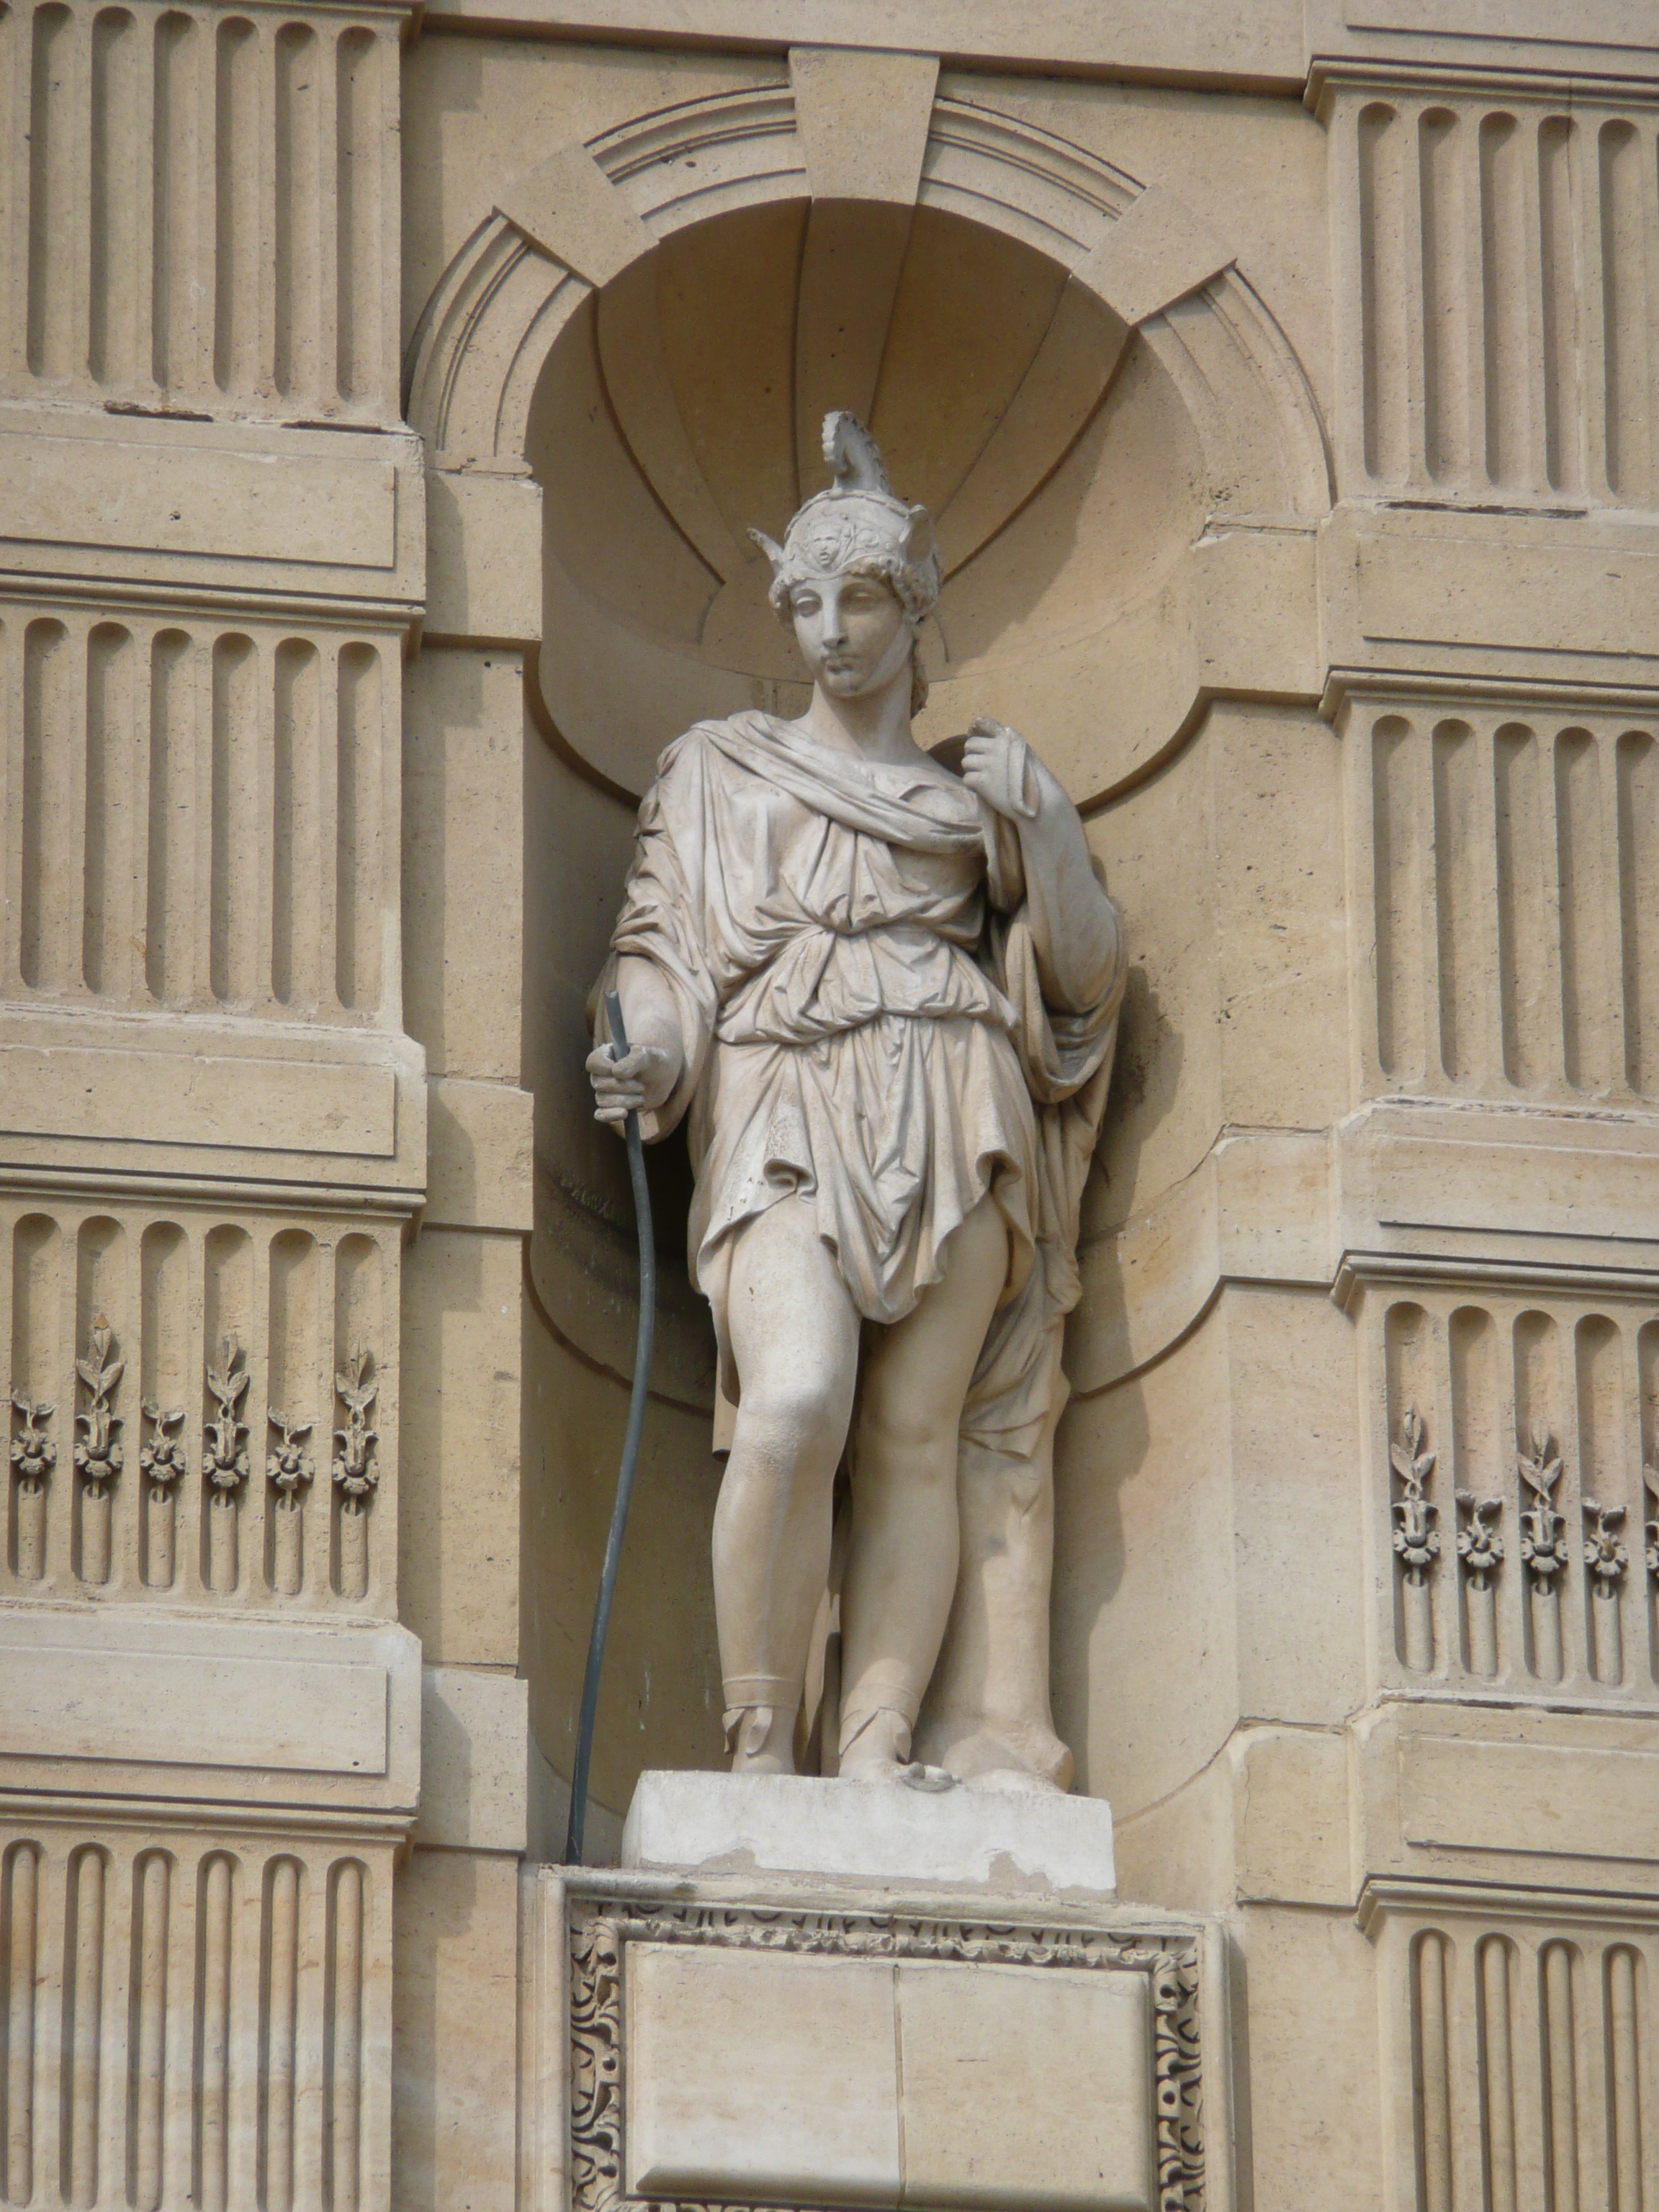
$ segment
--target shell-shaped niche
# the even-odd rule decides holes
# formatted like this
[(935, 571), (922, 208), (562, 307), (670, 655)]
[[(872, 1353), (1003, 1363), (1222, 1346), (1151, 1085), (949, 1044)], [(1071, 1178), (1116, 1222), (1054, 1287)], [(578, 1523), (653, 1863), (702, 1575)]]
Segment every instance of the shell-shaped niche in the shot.
[(945, 590), (921, 643), (933, 694), (917, 734), (933, 744), (986, 711), (1017, 723), (1085, 799), (1116, 780), (1093, 735), (1103, 712), (1103, 690), (1127, 654), (1146, 663), (1178, 615), (1175, 577), (1216, 498), (1195, 426), (1161, 348), (1123, 322), (1033, 245), (944, 209), (792, 199), (730, 211), (672, 234), (575, 312), (551, 349), (532, 411), (529, 456), (544, 493), (544, 698), (565, 744), (617, 787), (641, 793), (662, 745), (696, 718), (752, 706), (797, 714), (807, 697), (792, 637), (768, 605), (769, 568), (746, 536), (751, 526), (781, 538), (796, 505), (827, 483), (820, 442), (823, 411), (844, 405), (866, 420), (883, 447), (895, 489), (933, 512), (946, 567)]

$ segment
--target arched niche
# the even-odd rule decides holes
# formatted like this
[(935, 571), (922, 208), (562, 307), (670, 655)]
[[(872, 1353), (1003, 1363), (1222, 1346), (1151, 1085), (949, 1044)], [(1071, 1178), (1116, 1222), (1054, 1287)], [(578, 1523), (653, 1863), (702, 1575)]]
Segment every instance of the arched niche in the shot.
[[(824, 409), (848, 405), (872, 425), (900, 490), (936, 514), (948, 580), (922, 646), (933, 690), (918, 734), (931, 743), (992, 712), (1024, 729), (1085, 808), (1133, 784), (1182, 743), (1232, 656), (1264, 692), (1317, 691), (1317, 674), (1285, 668), (1258, 610), (1285, 600), (1282, 548), (1303, 546), (1330, 501), (1324, 434), (1299, 362), (1231, 252), (1172, 196), (1029, 124), (938, 91), (936, 64), (917, 56), (795, 55), (787, 82), (709, 97), (629, 120), (514, 179), (446, 270), (414, 334), (406, 409), (439, 472), (536, 482), (542, 489), (542, 633), (535, 678), (559, 752), (602, 793), (637, 798), (663, 745), (695, 718), (757, 704), (794, 712), (805, 697), (748, 526), (781, 536), (796, 502), (825, 481), (817, 441)], [(581, 799), (556, 823), (561, 869), (585, 885), (563, 910), (544, 988), (559, 1007), (542, 1078), (532, 1282), (561, 1334), (616, 1374), (631, 1365), (633, 1239), (619, 1146), (593, 1129), (583, 1074), (583, 997), (599, 966), (629, 845), (623, 810), (600, 817)], [(687, 1404), (706, 1403), (712, 1378), (708, 1326), (674, 1245), (684, 1216), (672, 1155), (656, 1161), (666, 1233), (657, 1388)], [(1311, 559), (1292, 623), (1316, 635)]]
[(915, 56), (798, 55), (789, 84), (717, 95), (627, 122), (514, 180), (447, 270), (415, 335), (408, 407), (438, 469), (532, 477), (544, 490), (542, 695), (563, 744), (613, 789), (640, 793), (664, 743), (699, 714), (801, 699), (789, 641), (765, 604), (766, 568), (745, 536), (751, 524), (780, 536), (795, 503), (824, 482), (816, 436), (825, 408), (848, 404), (872, 422), (899, 489), (935, 512), (948, 578), (923, 648), (934, 692), (921, 735), (933, 742), (987, 711), (1025, 727), (1085, 805), (1139, 778), (1189, 729), (1225, 648), (1229, 594), (1214, 587), (1220, 532), (1309, 526), (1330, 504), (1324, 436), (1300, 364), (1231, 252), (1171, 196), (1028, 124), (935, 92), (936, 65)]

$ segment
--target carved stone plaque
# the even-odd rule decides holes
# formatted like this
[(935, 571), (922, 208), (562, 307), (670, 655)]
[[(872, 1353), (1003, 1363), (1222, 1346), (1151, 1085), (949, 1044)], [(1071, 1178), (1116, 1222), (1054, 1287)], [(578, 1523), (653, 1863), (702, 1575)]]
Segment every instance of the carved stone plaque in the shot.
[(568, 1898), (572, 2212), (727, 2204), (783, 2208), (1017, 2205), (1030, 2212), (1197, 2212), (1206, 2205), (1201, 1935), (1195, 1928), (926, 1915), (897, 1906), (824, 1910), (813, 1904), (703, 1902), (638, 1893)]

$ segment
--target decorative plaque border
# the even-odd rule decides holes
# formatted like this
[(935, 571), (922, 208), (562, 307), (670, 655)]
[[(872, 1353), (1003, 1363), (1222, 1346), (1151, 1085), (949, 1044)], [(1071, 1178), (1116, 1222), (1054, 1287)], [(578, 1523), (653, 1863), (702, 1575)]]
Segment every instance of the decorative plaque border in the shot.
[[(630, 1941), (787, 1950), (812, 1954), (1059, 1966), (1142, 1974), (1147, 1981), (1153, 2028), (1152, 2100), (1159, 2212), (1204, 2212), (1206, 2196), (1200, 2017), (1200, 1937), (1190, 1929), (1120, 1929), (916, 1914), (901, 1910), (817, 1910), (570, 1894), (568, 1899), (571, 2212), (723, 2212), (714, 2205), (674, 2204), (628, 2196), (623, 2186), (624, 2080), (623, 1999), (626, 1948)], [(741, 2212), (818, 2212), (818, 2207), (744, 2208)]]

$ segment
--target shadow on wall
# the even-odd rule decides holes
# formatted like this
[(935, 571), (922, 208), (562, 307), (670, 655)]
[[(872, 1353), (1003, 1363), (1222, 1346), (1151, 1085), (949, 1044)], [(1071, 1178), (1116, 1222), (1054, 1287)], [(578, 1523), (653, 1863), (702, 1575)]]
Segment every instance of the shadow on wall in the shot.
[[(1055, 371), (1054, 333), (1079, 310), (1064, 267), (1015, 239), (936, 207), (899, 212), (878, 204), (834, 204), (836, 253), (816, 250), (803, 200), (732, 211), (676, 233), (574, 313), (550, 352), (530, 415), (528, 455), (544, 490), (544, 701), (564, 743), (614, 786), (639, 793), (660, 747), (697, 716), (756, 706), (795, 713), (806, 697), (791, 640), (767, 603), (769, 573), (746, 538), (751, 525), (780, 538), (796, 504), (827, 483), (817, 439), (825, 407), (846, 405), (871, 422), (899, 492), (929, 507), (938, 527), (948, 580), (921, 646), (936, 696), (918, 731), (931, 744), (964, 726), (988, 682), (995, 711), (1041, 735), (1057, 701), (1054, 659), (1159, 593), (1202, 529), (1208, 497), (1198, 441), (1182, 396), (1144, 342), (1097, 301), (1086, 343), (1073, 332), (1066, 373)], [(1001, 436), (1030, 374), (1046, 398), (1021, 435)], [(888, 269), (890, 280), (848, 284), (845, 267)]]

